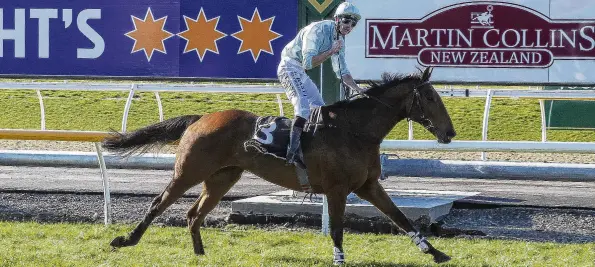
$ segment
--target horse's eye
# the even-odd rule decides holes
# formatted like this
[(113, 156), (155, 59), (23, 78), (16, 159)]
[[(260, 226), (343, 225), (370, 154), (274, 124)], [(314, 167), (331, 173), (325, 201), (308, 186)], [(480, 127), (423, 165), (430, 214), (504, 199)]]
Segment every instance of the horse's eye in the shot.
[(426, 99), (429, 101), (433, 102), (434, 101), (434, 97), (432, 95), (428, 95), (427, 97), (426, 95)]

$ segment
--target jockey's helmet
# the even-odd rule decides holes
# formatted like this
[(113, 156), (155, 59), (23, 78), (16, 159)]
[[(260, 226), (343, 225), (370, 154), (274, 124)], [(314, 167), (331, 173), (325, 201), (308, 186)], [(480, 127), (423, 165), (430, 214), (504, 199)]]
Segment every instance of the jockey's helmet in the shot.
[(343, 17), (347, 17), (353, 19), (357, 22), (361, 19), (361, 16), (359, 11), (357, 7), (353, 4), (349, 2), (342, 2), (337, 8), (334, 14), (335, 19)]

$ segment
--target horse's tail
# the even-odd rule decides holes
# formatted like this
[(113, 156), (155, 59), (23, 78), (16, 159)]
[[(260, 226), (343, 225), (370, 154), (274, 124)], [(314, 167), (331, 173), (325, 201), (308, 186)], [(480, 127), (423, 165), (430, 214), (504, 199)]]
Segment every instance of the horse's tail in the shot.
[(136, 153), (141, 154), (146, 152), (152, 148), (164, 146), (166, 144), (180, 139), (187, 128), (202, 117), (202, 115), (186, 115), (173, 118), (151, 125), (145, 127), (129, 133), (120, 133), (116, 131), (112, 131), (110, 137), (105, 138), (102, 142), (102, 147), (108, 150), (125, 156), (129, 156)]

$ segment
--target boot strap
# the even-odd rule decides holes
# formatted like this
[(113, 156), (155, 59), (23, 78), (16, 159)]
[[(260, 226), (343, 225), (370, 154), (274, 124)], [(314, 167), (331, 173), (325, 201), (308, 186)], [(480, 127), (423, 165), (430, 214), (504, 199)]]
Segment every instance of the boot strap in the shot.
[(340, 265), (344, 263), (345, 262), (345, 258), (344, 253), (339, 250), (338, 248), (334, 247), (333, 251), (334, 257), (334, 262), (333, 260), (334, 265)]
[(421, 251), (425, 253), (429, 251), (430, 249), (430, 247), (428, 246), (426, 238), (422, 236), (419, 232), (410, 232), (406, 233), (408, 234), (413, 242)]

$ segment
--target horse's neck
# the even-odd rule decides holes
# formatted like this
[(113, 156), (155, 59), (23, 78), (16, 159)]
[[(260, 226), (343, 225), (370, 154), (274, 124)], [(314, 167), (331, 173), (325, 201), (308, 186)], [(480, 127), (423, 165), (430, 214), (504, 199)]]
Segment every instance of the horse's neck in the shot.
[(403, 103), (396, 103), (396, 105), (390, 108), (385, 106), (376, 100), (368, 98), (364, 101), (372, 101), (374, 108), (368, 109), (352, 109), (348, 107), (343, 107), (343, 112), (337, 112), (345, 114), (343, 120), (345, 120), (344, 124), (347, 128), (346, 130), (357, 136), (359, 139), (368, 140), (379, 144), (399, 121), (403, 120), (405, 116), (405, 110)]

